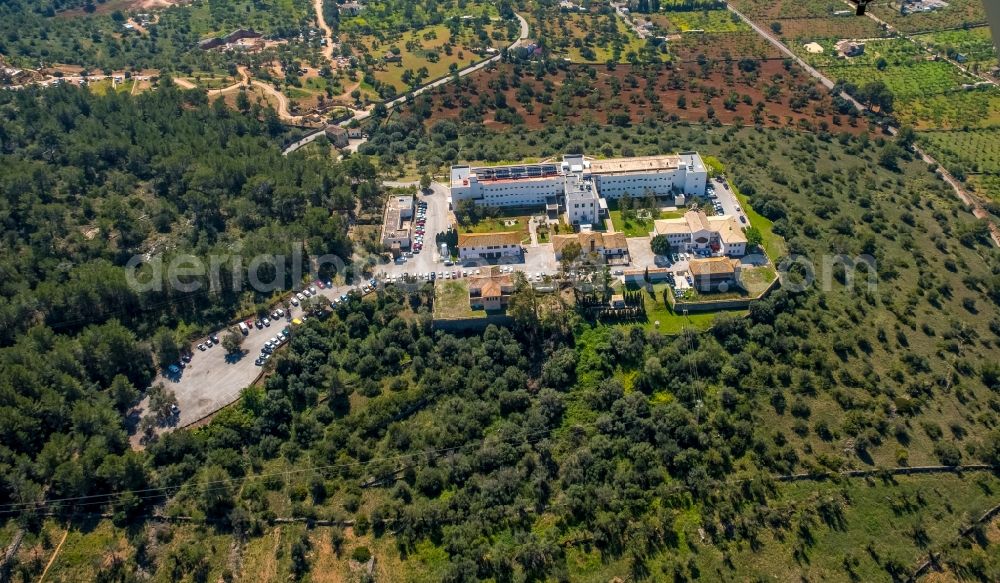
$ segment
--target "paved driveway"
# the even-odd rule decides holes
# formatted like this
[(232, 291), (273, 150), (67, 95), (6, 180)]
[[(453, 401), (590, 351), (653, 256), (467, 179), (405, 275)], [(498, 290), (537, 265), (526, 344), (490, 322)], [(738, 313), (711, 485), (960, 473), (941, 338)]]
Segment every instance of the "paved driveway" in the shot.
[[(739, 202), (732, 190), (722, 181), (714, 178), (709, 182), (714, 188), (717, 199), (723, 207), (723, 213), (727, 215), (732, 215), (739, 221), (741, 217), (746, 217)], [(740, 226), (747, 226), (750, 224), (741, 221)]]

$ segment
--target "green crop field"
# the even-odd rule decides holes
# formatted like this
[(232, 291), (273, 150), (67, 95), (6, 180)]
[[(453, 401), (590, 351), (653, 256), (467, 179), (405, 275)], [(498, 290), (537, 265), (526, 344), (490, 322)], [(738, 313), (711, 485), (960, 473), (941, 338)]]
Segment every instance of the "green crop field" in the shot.
[(719, 33), (724, 32), (749, 31), (750, 27), (741, 20), (734, 14), (726, 10), (704, 10), (700, 11), (682, 12), (678, 11), (650, 15), (650, 20), (659, 28), (669, 34), (694, 30)]
[(924, 132), (920, 134), (920, 141), (937, 160), (949, 168), (958, 167), (970, 173), (983, 173), (996, 174), (1000, 173), (1000, 128), (965, 131)]
[(906, 33), (912, 33), (938, 30), (961, 27), (967, 25), (977, 25), (985, 23), (986, 18), (982, 0), (947, 0), (948, 7), (926, 13), (915, 13), (903, 15), (898, 9), (894, 9), (892, 2), (874, 2), (869, 5), (869, 12), (888, 23), (901, 32)]
[(974, 175), (967, 177), (966, 184), (975, 194), (982, 198), (993, 202), (1000, 203), (1000, 176), (996, 175), (984, 175)]
[(974, 90), (954, 92), (933, 96), (924, 96), (918, 99), (905, 100), (896, 106), (896, 116), (904, 123), (909, 124), (919, 129), (936, 129), (988, 127), (1000, 125), (1000, 90), (993, 87), (982, 87)]
[(825, 49), (819, 54), (810, 53), (798, 46), (799, 53), (811, 64), (820, 68), (833, 79), (846, 81), (859, 85), (878, 80), (884, 81), (898, 99), (903, 100), (915, 97), (924, 97), (938, 95), (961, 88), (962, 84), (979, 81), (946, 61), (928, 60), (928, 55), (917, 45), (907, 39), (887, 39), (866, 42), (864, 54), (847, 59), (838, 58), (834, 40), (825, 40), (818, 42)]

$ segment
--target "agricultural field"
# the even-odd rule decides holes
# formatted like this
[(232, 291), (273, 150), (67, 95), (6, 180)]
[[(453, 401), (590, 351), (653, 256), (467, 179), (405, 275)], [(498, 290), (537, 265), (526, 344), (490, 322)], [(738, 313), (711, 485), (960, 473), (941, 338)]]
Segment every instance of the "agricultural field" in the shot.
[(732, 5), (751, 20), (763, 25), (768, 25), (772, 22), (781, 22), (785, 19), (798, 19), (835, 17), (837, 13), (842, 13), (850, 8), (842, 0), (733, 0)]
[(711, 59), (734, 59), (749, 58), (761, 60), (782, 60), (784, 56), (777, 48), (754, 32), (708, 33), (687, 33), (670, 42), (669, 47), (670, 53), (683, 63), (693, 62), (697, 60), (699, 55), (704, 55)]
[(903, 123), (911, 125), (918, 129), (936, 129), (992, 127), (1000, 124), (1000, 90), (993, 87), (981, 87), (976, 89), (931, 96), (924, 96), (917, 99), (897, 100), (895, 116)]
[[(621, 127), (647, 119), (703, 121), (707, 122), (757, 124), (765, 127), (794, 126), (857, 133), (865, 129), (852, 125), (849, 118), (836, 115), (828, 92), (821, 90), (805, 72), (776, 60), (762, 61), (749, 60), (743, 65), (751, 71), (741, 70), (740, 59), (726, 61), (692, 57), (692, 61), (667, 71), (658, 71), (619, 65), (613, 69), (566, 66), (539, 78), (526, 69), (513, 65), (505, 65), (469, 76), (459, 85), (443, 87), (427, 98), (431, 119), (481, 123), (487, 127), (499, 128), (522, 125), (529, 128), (544, 127), (554, 120), (606, 123)], [(414, 106), (425, 107), (421, 99)]]
[(964, 131), (920, 132), (919, 142), (926, 147), (938, 161), (948, 168), (960, 168), (968, 173), (1000, 174), (1000, 128)]
[(986, 15), (983, 7), (982, 0), (947, 0), (948, 7), (927, 13), (915, 13), (903, 15), (898, 9), (894, 9), (895, 2), (874, 2), (869, 5), (869, 12), (875, 16), (887, 22), (901, 33), (908, 34), (935, 31), (966, 26), (983, 25), (986, 21)]
[(969, 175), (966, 180), (966, 186), (982, 199), (1000, 204), (1000, 176), (994, 175)]
[(665, 34), (683, 33), (693, 30), (699, 30), (708, 33), (720, 33), (750, 31), (750, 27), (746, 24), (733, 13), (726, 10), (705, 10), (688, 12), (676, 11), (652, 14), (647, 17), (657, 28)]
[(913, 36), (912, 39), (952, 59), (956, 59), (961, 55), (963, 59), (962, 64), (974, 72), (986, 71), (996, 64), (997, 58), (993, 45), (989, 27), (983, 26), (970, 29), (949, 30)]
[(343, 97), (353, 94), (352, 99), (374, 100), (393, 97), (410, 89), (487, 58), (491, 51), (498, 51), (518, 37), (517, 21), (500, 19), (496, 6), (483, 2), (413, 6), (404, 3), (390, 2), (369, 5), (358, 16), (341, 18), (338, 25), (341, 56), (354, 56), (362, 69), (362, 77), (342, 81)]
[[(458, 35), (454, 35), (446, 25), (434, 25), (379, 39), (373, 35), (367, 35), (354, 40), (351, 44), (360, 58), (372, 57), (375, 61), (370, 72), (377, 81), (394, 87), (398, 94), (431, 80), (446, 76), (453, 70), (460, 69), (482, 60), (488, 56), (481, 50), (496, 42), (491, 39), (492, 31), (499, 30), (491, 24), (481, 27), (461, 26)], [(506, 38), (502, 36), (498, 45), (505, 45)]]
[(625, 62), (631, 54), (637, 55), (643, 50), (644, 44), (626, 24), (612, 12), (601, 14), (579, 14), (550, 11), (533, 12), (528, 19), (532, 37), (554, 57), (567, 59), (575, 63), (605, 63), (609, 61)]
[(824, 40), (818, 43), (824, 48), (822, 53), (814, 54), (799, 48), (799, 52), (807, 62), (823, 70), (832, 80), (843, 80), (859, 85), (881, 79), (900, 101), (918, 97), (922, 98), (948, 93), (960, 88), (962, 84), (972, 83), (979, 81), (946, 61), (932, 61), (920, 47), (906, 39), (887, 39), (867, 42), (864, 54), (846, 59), (838, 58), (833, 40)]
[(888, 35), (881, 26), (872, 19), (855, 17), (852, 10), (841, 0), (809, 0), (802, 2), (791, 0), (778, 0), (773, 2), (765, 0), (734, 0), (733, 5), (745, 15), (756, 23), (775, 32), (789, 45), (824, 39), (865, 38), (878, 38)]
[(975, 527), (967, 537), (957, 538), (951, 546), (943, 551), (939, 562), (942, 566), (940, 572), (934, 570), (926, 578), (927, 583), (949, 583), (963, 581), (1000, 581), (1000, 553), (997, 553), (997, 548), (1000, 544), (1000, 516)]

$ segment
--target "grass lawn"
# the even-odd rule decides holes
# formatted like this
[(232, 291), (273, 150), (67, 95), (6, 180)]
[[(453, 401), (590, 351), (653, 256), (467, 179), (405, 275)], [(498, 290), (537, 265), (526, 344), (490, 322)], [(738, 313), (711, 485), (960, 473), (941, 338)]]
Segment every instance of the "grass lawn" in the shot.
[(626, 237), (646, 237), (653, 230), (654, 220), (662, 218), (673, 218), (664, 216), (665, 213), (655, 211), (650, 219), (643, 219), (635, 218), (628, 220), (623, 219), (621, 211), (617, 210), (611, 210), (610, 213), (612, 223), (616, 231), (625, 233)]
[(777, 277), (776, 269), (772, 266), (763, 266), (750, 269), (743, 269), (741, 273), (742, 281), (747, 290), (748, 295), (755, 297), (765, 290)]
[[(644, 326), (648, 329), (654, 329), (665, 334), (680, 334), (684, 329), (706, 330), (710, 328), (717, 314), (724, 311), (714, 312), (692, 313), (687, 316), (681, 315), (676, 313), (664, 303), (664, 290), (668, 290), (669, 286), (665, 283), (653, 285), (653, 295), (643, 290), (643, 297), (648, 320)], [(746, 310), (730, 310), (725, 312), (740, 315), (746, 314)], [(626, 287), (630, 290), (641, 289), (632, 283)]]
[(473, 310), (469, 305), (469, 296), (468, 285), (465, 280), (443, 280), (435, 283), (434, 319), (452, 319), (479, 318), (487, 316), (484, 310)]
[(770, 260), (774, 262), (787, 255), (787, 245), (782, 237), (773, 233), (773, 222), (759, 214), (752, 208), (749, 198), (742, 194), (734, 185), (730, 184), (730, 188), (732, 189), (739, 201), (751, 225), (759, 230), (762, 236), (764, 249)]
[(508, 232), (512, 231), (522, 233), (526, 238), (529, 234), (528, 223), (530, 219), (530, 215), (523, 215), (521, 216), (514, 216), (491, 218), (484, 219), (473, 225), (459, 225), (457, 230), (461, 233), (485, 233)]

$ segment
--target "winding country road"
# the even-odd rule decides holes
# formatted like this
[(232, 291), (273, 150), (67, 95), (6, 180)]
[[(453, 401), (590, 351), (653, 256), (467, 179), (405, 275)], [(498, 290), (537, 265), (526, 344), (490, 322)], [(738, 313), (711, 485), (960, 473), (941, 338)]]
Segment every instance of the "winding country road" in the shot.
[[(455, 75), (449, 75), (435, 80), (412, 91), (384, 103), (386, 109), (392, 109), (408, 100), (425, 92), (450, 82)], [(463, 77), (480, 70), (491, 64), (499, 61), (503, 55), (497, 54), (483, 61), (471, 65), (456, 72), (459, 77)], [(282, 153), (286, 155), (291, 153), (319, 138), (324, 132), (319, 130), (289, 145)], [(529, 26), (526, 20), (518, 14), (514, 14), (520, 24), (520, 31), (519, 38), (509, 45), (508, 50), (516, 48), (522, 44), (529, 36)], [(355, 112), (353, 117), (339, 124), (344, 127), (354, 121), (361, 121), (371, 116), (371, 110), (363, 110)]]

